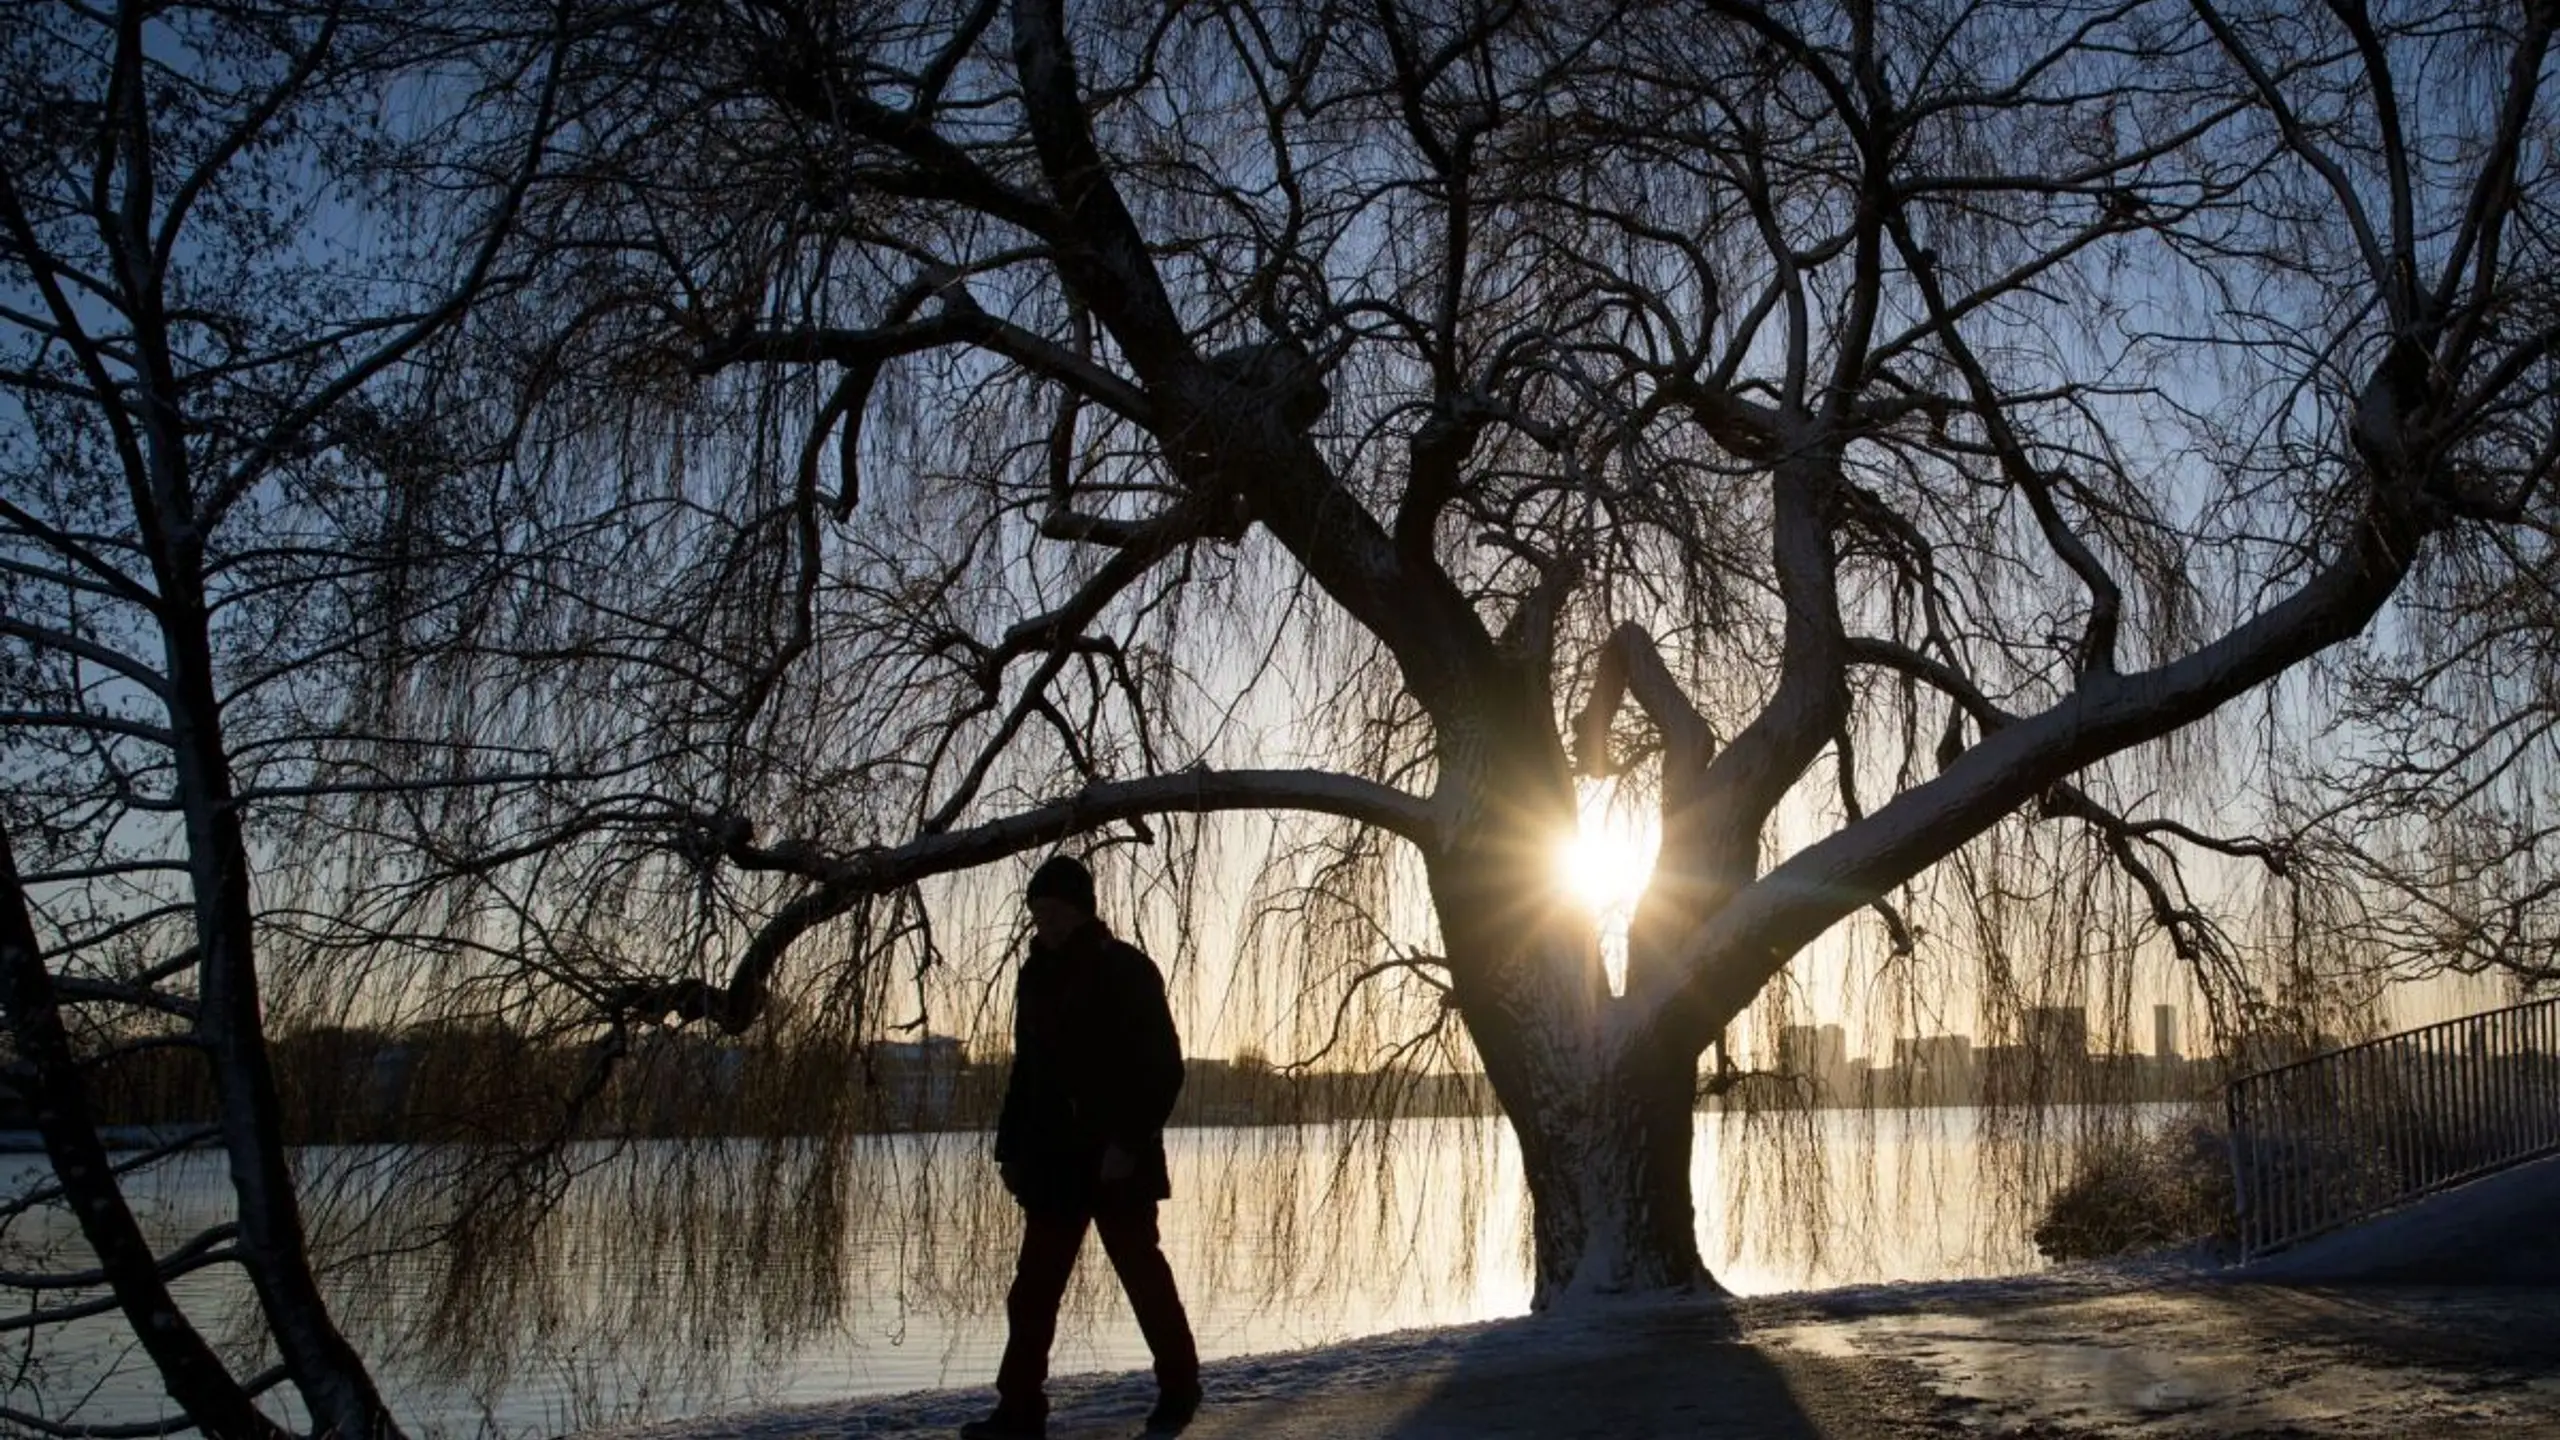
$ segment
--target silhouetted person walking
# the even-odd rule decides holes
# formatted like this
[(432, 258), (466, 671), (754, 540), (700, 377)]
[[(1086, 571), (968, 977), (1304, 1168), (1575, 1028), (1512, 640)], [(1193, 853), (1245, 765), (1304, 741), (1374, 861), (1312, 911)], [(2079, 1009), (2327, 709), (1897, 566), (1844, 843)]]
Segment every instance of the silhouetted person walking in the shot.
[(1199, 1366), (1193, 1336), (1169, 1266), (1159, 1248), (1156, 1205), (1171, 1194), (1161, 1133), (1183, 1082), (1183, 1063), (1160, 972), (1145, 954), (1115, 938), (1097, 916), (1093, 877), (1080, 862), (1060, 855), (1038, 867), (1025, 890), (1035, 934), (1017, 979), (1014, 1054), (994, 1152), (1005, 1183), (1024, 1211), (1024, 1235), (1007, 1306), (1009, 1337), (996, 1381), (999, 1403), (993, 1415), (962, 1427), (964, 1440), (1014, 1440), (1045, 1435), (1048, 1359), (1060, 1305), (1088, 1224), (1098, 1232), (1152, 1353), (1160, 1396), (1147, 1429), (1168, 1436), (1188, 1425), (1200, 1402)]

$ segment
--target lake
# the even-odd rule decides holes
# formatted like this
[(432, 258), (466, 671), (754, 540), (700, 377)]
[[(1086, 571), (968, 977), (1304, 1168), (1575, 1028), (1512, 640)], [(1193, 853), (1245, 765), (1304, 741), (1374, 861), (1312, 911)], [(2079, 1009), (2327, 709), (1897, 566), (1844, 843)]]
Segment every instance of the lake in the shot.
[[(570, 1171), (510, 1176), (402, 1150), (341, 1148), (302, 1152), (332, 1293), (412, 1436), (551, 1435), (601, 1424), (990, 1381), (1000, 1347), (1015, 1218), (975, 1133), (865, 1137), (830, 1155), (812, 1147), (652, 1142), (579, 1149)], [(1281, 1350), (1403, 1328), (1525, 1313), (1531, 1292), (1518, 1157), (1507, 1127), (1492, 1119), (1444, 1118), (1373, 1125), (1180, 1130), (1167, 1140), (1176, 1196), (1162, 1211), (1165, 1241), (1207, 1358)], [(2010, 1133), (1987, 1111), (1936, 1109), (1701, 1116), (1695, 1175), (1701, 1249), (1720, 1281), (1738, 1293), (2016, 1272), (2039, 1266), (2025, 1231), (2068, 1137)], [(86, 1421), (146, 1421), (166, 1411), (154, 1376), (113, 1319), (60, 1330), (1, 1404)], [(421, 1220), (401, 1199), (516, 1194), (557, 1193), (554, 1224), (472, 1237), (492, 1262), (456, 1279), (444, 1248), (410, 1243)], [(1147, 1354), (1091, 1241), (1060, 1330), (1057, 1372), (1141, 1368)], [(133, 1188), (137, 1210), (157, 1235), (180, 1236), (228, 1217), (221, 1161), (195, 1154)], [(243, 1356), (261, 1344), (240, 1278), (228, 1268), (187, 1277), (178, 1288), (198, 1326)], [(0, 1266), (79, 1265), (86, 1251), (65, 1216), (24, 1216), (0, 1238)], [(19, 1194), (44, 1173), (40, 1157), (0, 1171), (0, 1187)]]

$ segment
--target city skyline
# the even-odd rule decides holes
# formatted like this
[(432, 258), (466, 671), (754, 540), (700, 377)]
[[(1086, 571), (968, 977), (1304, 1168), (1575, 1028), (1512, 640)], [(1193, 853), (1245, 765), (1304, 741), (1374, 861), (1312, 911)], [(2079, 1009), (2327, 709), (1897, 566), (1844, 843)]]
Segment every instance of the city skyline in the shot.
[[(1877, 1063), (1887, 1052), (1893, 1055), (1898, 1066), (1907, 1052), (1941, 1053), (1950, 1043), (1964, 1051), (1993, 1050), (2007, 1043), (2028, 1048), (2089, 1055), (2136, 1054), (2159, 1058), (2183, 1058), (2186, 1052), (2179, 1006), (2157, 1002), (2149, 1006), (2149, 1047), (2093, 1046), (2086, 1005), (2026, 1006), (2014, 1012), (2019, 1040), (1980, 1045), (1971, 1031), (1943, 1030), (1892, 1035), (1889, 1052), (1873, 1050), (1855, 1056), (1848, 1051), (1848, 1026), (1842, 1022), (1809, 1022), (1779, 1026), (1776, 1032), (1777, 1053), (1781, 1059), (1810, 1052), (1818, 1062), (1834, 1065), (1864, 1062), (1876, 1068), (1887, 1068)], [(2132, 1039), (2129, 1011), (2127, 1041)]]

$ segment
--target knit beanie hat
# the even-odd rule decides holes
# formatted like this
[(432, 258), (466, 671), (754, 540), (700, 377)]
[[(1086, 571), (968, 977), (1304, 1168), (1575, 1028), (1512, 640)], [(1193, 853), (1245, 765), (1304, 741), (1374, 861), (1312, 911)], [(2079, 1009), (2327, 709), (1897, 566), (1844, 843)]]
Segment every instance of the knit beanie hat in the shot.
[(1095, 882), (1089, 869), (1079, 861), (1067, 855), (1057, 855), (1046, 861), (1035, 870), (1026, 887), (1025, 899), (1048, 897), (1071, 902), (1089, 914), (1096, 912)]

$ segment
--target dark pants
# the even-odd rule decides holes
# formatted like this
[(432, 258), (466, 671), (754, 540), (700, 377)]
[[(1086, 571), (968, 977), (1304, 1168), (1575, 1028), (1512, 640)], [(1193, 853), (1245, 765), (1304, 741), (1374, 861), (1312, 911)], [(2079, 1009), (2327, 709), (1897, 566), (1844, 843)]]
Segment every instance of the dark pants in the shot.
[(1192, 1333), (1169, 1266), (1160, 1250), (1155, 1201), (1113, 1202), (1093, 1211), (1026, 1211), (1022, 1245), (1007, 1303), (1009, 1334), (996, 1383), (1001, 1411), (1027, 1418), (1046, 1417), (1045, 1383), (1058, 1314), (1088, 1224), (1098, 1231), (1151, 1352), (1159, 1389), (1170, 1393), (1194, 1389), (1199, 1384), (1199, 1364)]

